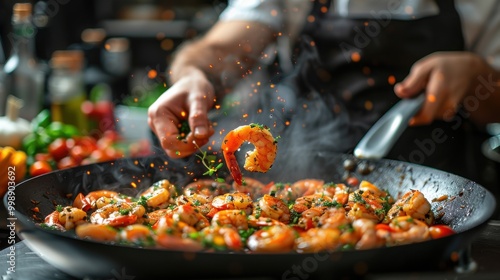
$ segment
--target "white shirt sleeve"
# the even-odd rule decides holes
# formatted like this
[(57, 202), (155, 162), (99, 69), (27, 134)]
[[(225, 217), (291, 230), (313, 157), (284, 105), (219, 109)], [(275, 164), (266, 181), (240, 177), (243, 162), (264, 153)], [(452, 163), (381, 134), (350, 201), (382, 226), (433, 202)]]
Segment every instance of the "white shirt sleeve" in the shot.
[(284, 17), (283, 16), (280, 0), (230, 0), (226, 9), (220, 14), (219, 20), (224, 21), (240, 20), (247, 21), (254, 21), (262, 23), (277, 31), (282, 30)]
[(486, 59), (493, 67), (500, 70), (500, 1), (496, 0), (456, 0), (456, 6), (461, 18), (466, 50), (471, 51), (480, 55)]

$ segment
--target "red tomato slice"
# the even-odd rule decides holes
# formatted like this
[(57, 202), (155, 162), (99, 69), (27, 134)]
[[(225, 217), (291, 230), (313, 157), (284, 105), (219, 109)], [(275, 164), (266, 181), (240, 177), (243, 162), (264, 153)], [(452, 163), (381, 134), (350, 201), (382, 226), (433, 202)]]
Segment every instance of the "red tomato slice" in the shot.
[(133, 215), (123, 215), (115, 218), (109, 219), (106, 224), (113, 227), (118, 226), (127, 226), (132, 224), (136, 222), (137, 218), (137, 216)]
[(430, 234), (433, 239), (442, 238), (447, 236), (452, 235), (456, 233), (452, 228), (446, 225), (432, 225), (434, 226), (430, 226), (429, 229)]
[(75, 207), (84, 210), (82, 211), (87, 211), (91, 209), (91, 204), (90, 200), (81, 193), (79, 193), (73, 202), (73, 207)]

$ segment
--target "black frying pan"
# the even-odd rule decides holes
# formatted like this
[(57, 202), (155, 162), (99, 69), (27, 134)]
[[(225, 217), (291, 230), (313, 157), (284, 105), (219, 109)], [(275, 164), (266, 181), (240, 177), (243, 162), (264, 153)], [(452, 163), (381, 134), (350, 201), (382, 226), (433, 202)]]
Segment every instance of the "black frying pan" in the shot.
[[(160, 179), (167, 179), (179, 186), (185, 185), (203, 171), (195, 157), (181, 160), (173, 160), (160, 156), (135, 159), (125, 159), (110, 163), (96, 164), (58, 171), (28, 180), (18, 185), (15, 192), (17, 226), (19, 235), (33, 251), (40, 253), (46, 261), (65, 272), (76, 277), (106, 278), (129, 277), (152, 279), (165, 278), (210, 278), (264, 276), (286, 279), (308, 279), (312, 276), (331, 279), (345, 275), (357, 276), (373, 272), (386, 272), (429, 269), (442, 269), (453, 263), (452, 258), (466, 248), (494, 213), (496, 202), (491, 193), (481, 186), (461, 177), (421, 166), (389, 160), (368, 161), (359, 163), (371, 166), (374, 171), (364, 175), (356, 171), (352, 174), (363, 180), (368, 180), (387, 190), (396, 197), (410, 189), (420, 189), (429, 200), (448, 194), (449, 200), (431, 203), (435, 212), (442, 222), (448, 224), (456, 230), (458, 234), (441, 239), (415, 244), (369, 250), (311, 254), (255, 254), (210, 252), (189, 253), (180, 251), (147, 249), (105, 244), (76, 238), (70, 234), (41, 229), (36, 226), (37, 220), (33, 215), (41, 219), (53, 210), (56, 204), (66, 205), (73, 201), (65, 195), (105, 188), (133, 194)], [(303, 178), (320, 178), (327, 181), (342, 182), (346, 172), (342, 163), (347, 159), (354, 159), (349, 155), (316, 152), (302, 158), (300, 162), (309, 162), (301, 167), (274, 166), (268, 174), (246, 174), (264, 181), (289, 182)], [(38, 202), (39, 214), (32, 211), (34, 201)], [(131, 182), (137, 183), (138, 189), (131, 187)]]

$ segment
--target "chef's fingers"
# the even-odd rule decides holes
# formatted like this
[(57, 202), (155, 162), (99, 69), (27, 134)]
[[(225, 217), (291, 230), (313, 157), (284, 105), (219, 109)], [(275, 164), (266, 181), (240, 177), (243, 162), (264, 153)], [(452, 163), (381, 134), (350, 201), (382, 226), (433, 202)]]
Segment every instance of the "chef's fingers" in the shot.
[(161, 138), (161, 144), (168, 156), (174, 158), (182, 158), (191, 155), (197, 151), (201, 147), (208, 143), (209, 139), (208, 138), (204, 139), (194, 139), (193, 133), (189, 133), (184, 139), (180, 139), (178, 135), (169, 135)]
[(416, 95), (426, 88), (427, 83), (432, 69), (432, 64), (425, 60), (415, 63), (407, 77), (402, 81), (398, 83), (394, 86), (394, 91), (398, 97), (403, 98), (408, 98), (412, 97)]
[(188, 100), (189, 106), (189, 115), (188, 119), (189, 125), (193, 134), (194, 138), (201, 140), (208, 139), (213, 133), (213, 129), (211, 129), (210, 122), (208, 118), (208, 112), (211, 106), (211, 102), (207, 99), (212, 95), (203, 92), (191, 93)]
[(422, 106), (421, 110), (414, 116), (410, 122), (410, 125), (414, 126), (419, 125), (426, 125), (430, 124), (435, 120), (444, 118), (443, 114), (444, 110), (450, 108), (449, 92), (449, 88), (446, 83), (446, 79), (444, 73), (439, 70), (433, 70), (430, 75), (429, 80), (425, 88), (426, 100)]

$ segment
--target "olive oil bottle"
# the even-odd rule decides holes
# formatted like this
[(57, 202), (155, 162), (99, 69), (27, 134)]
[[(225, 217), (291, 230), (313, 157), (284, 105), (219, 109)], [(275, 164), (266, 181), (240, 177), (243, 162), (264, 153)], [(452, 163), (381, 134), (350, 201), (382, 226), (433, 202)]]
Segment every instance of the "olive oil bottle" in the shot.
[(57, 51), (53, 53), (50, 63), (52, 71), (48, 83), (49, 98), (51, 106), (52, 120), (76, 126), (82, 133), (88, 132), (88, 124), (87, 119), (81, 109), (81, 105), (88, 98), (85, 90), (82, 71), (84, 55), (82, 51), (76, 50), (69, 50), (65, 51)]

